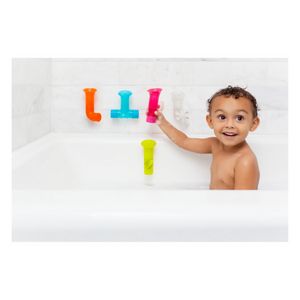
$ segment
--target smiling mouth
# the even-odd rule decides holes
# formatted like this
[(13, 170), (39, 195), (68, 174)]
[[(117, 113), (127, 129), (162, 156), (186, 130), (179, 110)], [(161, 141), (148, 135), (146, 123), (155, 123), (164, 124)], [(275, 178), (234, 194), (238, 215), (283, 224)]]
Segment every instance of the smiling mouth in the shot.
[(233, 137), (237, 135), (238, 134), (230, 133), (224, 133), (222, 134), (228, 137)]

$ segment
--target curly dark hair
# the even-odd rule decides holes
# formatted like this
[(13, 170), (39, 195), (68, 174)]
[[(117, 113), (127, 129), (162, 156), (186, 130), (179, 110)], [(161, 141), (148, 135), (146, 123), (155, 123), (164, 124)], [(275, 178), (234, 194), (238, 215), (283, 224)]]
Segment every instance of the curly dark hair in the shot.
[(212, 101), (217, 97), (223, 95), (226, 97), (230, 97), (231, 96), (238, 100), (239, 97), (243, 97), (250, 100), (252, 102), (253, 106), (253, 118), (256, 118), (258, 115), (258, 111), (260, 111), (255, 97), (247, 91), (244, 89), (240, 87), (232, 87), (230, 84), (227, 88), (221, 89), (214, 94), (208, 99), (206, 103), (207, 105), (207, 110), (210, 115), (210, 110)]

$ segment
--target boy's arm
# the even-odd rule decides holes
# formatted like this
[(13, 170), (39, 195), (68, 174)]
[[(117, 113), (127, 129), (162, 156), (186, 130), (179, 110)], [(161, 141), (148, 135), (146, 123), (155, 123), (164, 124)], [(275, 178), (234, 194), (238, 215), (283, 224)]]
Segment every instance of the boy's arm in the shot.
[(258, 179), (259, 173), (255, 162), (252, 157), (246, 156), (242, 156), (237, 160), (235, 168), (235, 177), (234, 190), (256, 190), (257, 188)]
[(206, 153), (212, 153), (212, 144), (215, 138), (214, 137), (210, 138), (203, 139), (189, 138), (182, 132), (178, 130), (174, 127), (168, 122), (160, 111), (156, 111), (155, 114), (157, 115), (157, 119), (156, 123), (161, 129), (169, 138), (169, 139), (181, 148), (190, 151), (203, 154)]

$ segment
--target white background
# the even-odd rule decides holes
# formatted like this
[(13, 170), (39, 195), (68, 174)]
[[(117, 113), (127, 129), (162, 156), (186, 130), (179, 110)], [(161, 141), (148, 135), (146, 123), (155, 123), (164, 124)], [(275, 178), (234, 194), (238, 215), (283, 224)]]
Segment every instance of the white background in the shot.
[[(256, 1), (246, 3), (234, 1), (213, 1), (208, 4), (197, 1), (172, 2), (152, 1), (145, 4), (139, 1), (81, 2), (53, 1), (47, 4), (33, 1), (12, 1), (2, 10), (1, 19), (1, 86), (3, 106), (1, 112), (1, 210), (0, 226), (1, 234), (0, 260), (1, 287), (0, 294), (2, 299), (176, 299), (299, 299), (300, 291), (295, 287), (300, 283), (299, 272), (300, 267), (299, 230), (299, 177), (297, 173), (299, 165), (298, 129), (299, 93), (299, 54), (298, 37), (299, 20), (295, 2), (287, 0), (283, 3)], [(289, 209), (289, 243), (89, 243), (11, 243), (11, 61), (13, 57), (217, 57), (259, 57), (273, 58), (288, 57), (289, 61), (289, 188), (290, 196)]]

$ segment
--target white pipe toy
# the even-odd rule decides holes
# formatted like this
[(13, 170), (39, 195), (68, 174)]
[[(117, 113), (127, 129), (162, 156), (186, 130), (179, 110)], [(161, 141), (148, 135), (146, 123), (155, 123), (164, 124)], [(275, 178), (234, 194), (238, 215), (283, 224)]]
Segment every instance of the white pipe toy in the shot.
[(175, 119), (183, 124), (185, 128), (189, 126), (190, 124), (188, 120), (190, 118), (186, 115), (188, 115), (188, 111), (184, 112), (182, 106), (183, 99), (185, 95), (183, 92), (179, 92), (175, 91), (173, 92), (172, 93), (172, 100), (174, 104), (174, 115)]

